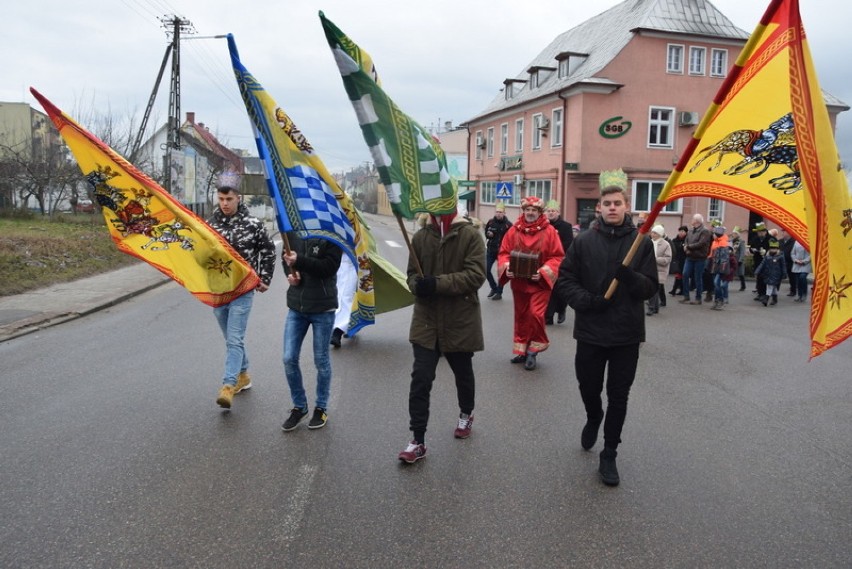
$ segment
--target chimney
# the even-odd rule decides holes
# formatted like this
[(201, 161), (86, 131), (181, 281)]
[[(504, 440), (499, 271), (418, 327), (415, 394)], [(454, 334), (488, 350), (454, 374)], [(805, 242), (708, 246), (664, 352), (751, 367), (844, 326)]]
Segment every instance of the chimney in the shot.
[(186, 112), (186, 121), (191, 124), (195, 124), (195, 113), (193, 112)]
[(444, 126), (446, 132), (448, 132), (452, 130), (452, 121), (445, 121)]

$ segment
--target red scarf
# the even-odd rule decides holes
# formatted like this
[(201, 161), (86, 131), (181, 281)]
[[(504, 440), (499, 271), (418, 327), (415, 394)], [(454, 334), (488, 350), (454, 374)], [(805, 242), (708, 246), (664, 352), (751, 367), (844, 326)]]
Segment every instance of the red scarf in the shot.
[(528, 235), (533, 235), (547, 227), (550, 223), (546, 216), (542, 214), (533, 222), (527, 222), (523, 212), (514, 225), (518, 232)]

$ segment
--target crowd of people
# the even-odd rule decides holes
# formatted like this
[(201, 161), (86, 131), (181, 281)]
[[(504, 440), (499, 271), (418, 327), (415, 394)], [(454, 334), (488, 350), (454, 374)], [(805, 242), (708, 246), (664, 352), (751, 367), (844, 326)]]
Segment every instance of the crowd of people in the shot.
[[(739, 280), (739, 291), (746, 291), (746, 251), (754, 263), (755, 299), (765, 306), (775, 306), (784, 279), (795, 302), (806, 302), (811, 268), (809, 252), (786, 232), (770, 232), (762, 222), (754, 227), (747, 242), (738, 226), (729, 233), (719, 220), (707, 225), (699, 213), (671, 239), (659, 222), (647, 232), (648, 239), (638, 239), (642, 215), (633, 223), (624, 171), (601, 172), (596, 216), (585, 231), (562, 220), (558, 201), (544, 202), (534, 195), (522, 198), (519, 218), (508, 220), (503, 202), (484, 226), (484, 240), (479, 227), (466, 216), (454, 214), (422, 216), (423, 226), (412, 237), (407, 272), (408, 287), (414, 297), (409, 336), (413, 358), (408, 400), (410, 440), (397, 457), (409, 465), (425, 458), (431, 392), (441, 358), (446, 359), (455, 380), (459, 413), (453, 436), (462, 440), (472, 435), (476, 390), (472, 355), (485, 349), (479, 290), (487, 280), (489, 300), (500, 301), (508, 283), (514, 303), (511, 363), (533, 372), (538, 367), (538, 356), (550, 346), (547, 327), (565, 322), (568, 306), (574, 311), (573, 336), (575, 341), (574, 370), (586, 415), (578, 440), (583, 450), (593, 449), (603, 425), (603, 448), (599, 455), (598, 475), (604, 484), (614, 486), (620, 482), (616, 459), (645, 331), (645, 318), (659, 315), (667, 296), (681, 296), (681, 304), (698, 305), (713, 301), (712, 310), (724, 310), (729, 300), (729, 283)], [(282, 360), (293, 406), (281, 429), (292, 432), (310, 412), (299, 360), (308, 329), (312, 329), (314, 362), (317, 375), (313, 412), (307, 428), (318, 429), (326, 426), (333, 368), (328, 346), (339, 348), (346, 333), (356, 270), (341, 249), (327, 240), (288, 232), (281, 258), (288, 284)], [(239, 179), (227, 173), (218, 181), (218, 205), (209, 222), (259, 274), (258, 292), (267, 291), (274, 271), (275, 248), (261, 222), (250, 216), (239, 194)], [(244, 341), (254, 290), (213, 311), (225, 339), (225, 368), (216, 403), (230, 410), (235, 395), (252, 387)]]

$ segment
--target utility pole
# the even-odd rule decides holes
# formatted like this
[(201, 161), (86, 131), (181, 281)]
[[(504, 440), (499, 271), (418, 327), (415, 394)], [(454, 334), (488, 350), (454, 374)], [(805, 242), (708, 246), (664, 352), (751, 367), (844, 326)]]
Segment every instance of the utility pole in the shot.
[(172, 150), (177, 150), (181, 148), (179, 134), (181, 114), (180, 107), (180, 47), (181, 33), (195, 33), (194, 27), (189, 20), (172, 15), (160, 18), (161, 23), (166, 30), (167, 36), (171, 35), (171, 41), (167, 47), (154, 87), (151, 94), (135, 141), (130, 154), (131, 162), (134, 162), (142, 141), (144, 134), (169, 57), (171, 56), (171, 79), (167, 128), (167, 141), (165, 145), (166, 156), (164, 161), (165, 189), (171, 193), (172, 186), (171, 171), (171, 156)]
[[(171, 46), (172, 58), (168, 124), (166, 150), (166, 189), (171, 194), (173, 183), (172, 176), (172, 151), (181, 149), (179, 133), (181, 115), (180, 104), (180, 36), (182, 32), (189, 33), (194, 33), (194, 28), (189, 20), (175, 16), (169, 16), (160, 19), (168, 34), (171, 33), (172, 39)], [(171, 32), (168, 31), (171, 25)]]

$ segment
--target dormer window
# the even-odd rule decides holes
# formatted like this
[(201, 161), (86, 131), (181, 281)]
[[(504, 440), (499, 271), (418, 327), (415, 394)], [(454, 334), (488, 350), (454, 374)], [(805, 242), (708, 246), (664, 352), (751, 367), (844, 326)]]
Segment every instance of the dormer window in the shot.
[(547, 77), (546, 73), (556, 71), (556, 68), (552, 67), (536, 66), (532, 66), (527, 71), (530, 77), (529, 82), (529, 89), (537, 89)]
[(579, 66), (584, 62), (589, 54), (583, 53), (566, 51), (559, 54), (556, 57), (558, 64), (557, 70), (558, 74), (558, 78), (562, 79), (567, 77), (574, 73)]
[(504, 92), (505, 100), (510, 100), (514, 97), (515, 93), (514, 86), (515, 83), (527, 83), (524, 80), (508, 78), (509, 79), (504, 80)]

